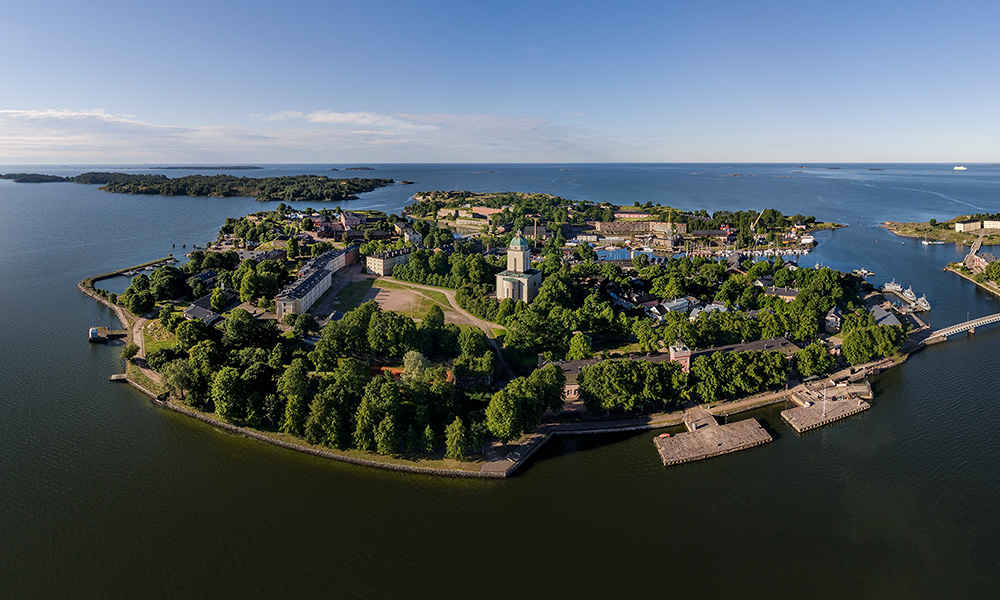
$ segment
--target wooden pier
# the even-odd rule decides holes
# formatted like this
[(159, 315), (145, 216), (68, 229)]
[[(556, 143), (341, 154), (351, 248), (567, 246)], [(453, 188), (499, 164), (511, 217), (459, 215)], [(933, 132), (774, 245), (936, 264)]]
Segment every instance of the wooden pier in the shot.
[(772, 438), (756, 419), (749, 419), (720, 426), (705, 409), (695, 408), (685, 415), (685, 424), (690, 431), (667, 437), (655, 437), (654, 443), (665, 466), (673, 465), (700, 460), (749, 448), (771, 442)]
[(861, 412), (870, 408), (870, 404), (862, 396), (870, 397), (871, 391), (868, 383), (839, 387), (835, 387), (827, 390), (825, 402), (823, 392), (801, 386), (791, 395), (791, 401), (799, 406), (781, 412), (781, 416), (796, 432), (801, 433), (815, 429)]
[(106, 327), (95, 327), (89, 329), (88, 336), (88, 341), (92, 343), (107, 343), (113, 339), (119, 339), (127, 337), (128, 333), (126, 330), (111, 330)]

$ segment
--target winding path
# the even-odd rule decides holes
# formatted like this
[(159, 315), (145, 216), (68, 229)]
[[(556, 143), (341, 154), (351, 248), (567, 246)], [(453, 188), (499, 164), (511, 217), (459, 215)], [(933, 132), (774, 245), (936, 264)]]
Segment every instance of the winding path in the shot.
[(455, 290), (448, 288), (437, 287), (407, 282), (390, 277), (382, 277), (381, 279), (392, 282), (398, 285), (415, 289), (423, 289), (438, 292), (444, 295), (448, 301), (451, 308), (471, 326), (479, 328), (483, 331), (496, 351), (496, 355), (508, 379), (513, 379), (515, 374), (505, 360), (493, 329), (500, 327), (500, 325), (478, 318), (459, 306), (455, 298)]

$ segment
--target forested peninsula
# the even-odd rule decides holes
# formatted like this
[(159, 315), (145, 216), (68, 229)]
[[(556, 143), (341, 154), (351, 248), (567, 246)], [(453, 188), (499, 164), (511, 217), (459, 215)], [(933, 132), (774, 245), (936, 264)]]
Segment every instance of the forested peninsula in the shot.
[(36, 183), (65, 182), (99, 185), (101, 190), (116, 193), (171, 196), (203, 196), (224, 197), (239, 196), (252, 197), (259, 201), (340, 201), (354, 199), (360, 194), (396, 183), (391, 179), (353, 178), (333, 179), (325, 176), (309, 175), (258, 178), (227, 175), (195, 175), (173, 178), (157, 174), (136, 174), (97, 172), (89, 172), (71, 177), (64, 177), (44, 174), (10, 173), (0, 175), (0, 179), (8, 179), (18, 183)]

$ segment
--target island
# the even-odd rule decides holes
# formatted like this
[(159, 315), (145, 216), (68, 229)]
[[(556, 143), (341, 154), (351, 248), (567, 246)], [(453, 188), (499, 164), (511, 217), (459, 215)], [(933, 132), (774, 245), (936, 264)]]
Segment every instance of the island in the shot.
[[(507, 477), (553, 436), (672, 427), (678, 444), (656, 438), (665, 465), (719, 454), (758, 445), (771, 439), (751, 424), (718, 426), (717, 418), (776, 403), (790, 404), (783, 415), (797, 431), (806, 431), (868, 408), (867, 375), (901, 362), (923, 325), (915, 315), (895, 308), (859, 276), (785, 259), (807, 253), (816, 240), (801, 240), (826, 225), (804, 215), (786, 216), (775, 210), (707, 213), (650, 205), (625, 207), (522, 192), (494, 193), (419, 191), (402, 215), (335, 209), (300, 211), (281, 203), (275, 209), (226, 220), (215, 240), (190, 252), (184, 264), (158, 263), (143, 266), (120, 296), (100, 289), (100, 281), (124, 270), (84, 280), (79, 289), (117, 310), (130, 337), (122, 352), (128, 381), (164, 406), (245, 436), (335, 459), (385, 468), (452, 476)], [(479, 222), (479, 232), (456, 239), (453, 227), (459, 219)], [(610, 245), (628, 257), (606, 254)]]
[(234, 165), (232, 166), (168, 166), (150, 167), (151, 170), (198, 170), (215, 171), (238, 170), (261, 170), (263, 167), (255, 166), (248, 166)]
[(898, 222), (890, 221), (884, 222), (882, 226), (897, 235), (904, 237), (917, 238), (927, 242), (955, 243), (971, 245), (979, 240), (980, 245), (995, 245), (1000, 244), (1000, 214), (986, 214), (960, 215), (945, 221), (939, 221), (932, 219), (926, 222)]
[(0, 179), (12, 180), (17, 183), (37, 183), (66, 182), (101, 185), (100, 190), (116, 193), (171, 196), (196, 196), (221, 197), (242, 196), (255, 198), (259, 201), (298, 201), (335, 202), (357, 199), (359, 194), (394, 184), (393, 179), (368, 179), (362, 178), (332, 179), (326, 176), (306, 175), (255, 178), (226, 175), (193, 175), (175, 178), (158, 175), (94, 172), (90, 172), (72, 177), (22, 173), (0, 174)]

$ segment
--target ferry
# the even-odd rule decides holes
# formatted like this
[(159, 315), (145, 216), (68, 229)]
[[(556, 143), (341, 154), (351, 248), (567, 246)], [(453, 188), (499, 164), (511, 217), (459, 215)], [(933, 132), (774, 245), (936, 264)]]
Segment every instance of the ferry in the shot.
[(966, 171), (967, 169), (967, 167), (959, 165), (953, 167), (953, 171)]
[(941, 240), (928, 240), (924, 239), (922, 242), (923, 245), (941, 245), (945, 244), (945, 242)]
[(897, 283), (893, 280), (884, 284), (882, 290), (892, 292), (897, 292), (901, 293), (903, 289), (901, 285)]

